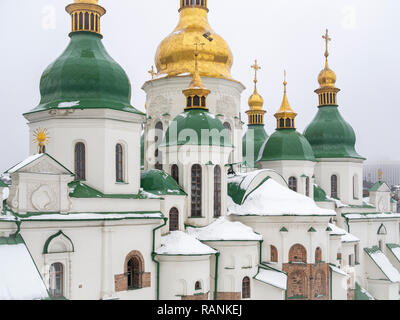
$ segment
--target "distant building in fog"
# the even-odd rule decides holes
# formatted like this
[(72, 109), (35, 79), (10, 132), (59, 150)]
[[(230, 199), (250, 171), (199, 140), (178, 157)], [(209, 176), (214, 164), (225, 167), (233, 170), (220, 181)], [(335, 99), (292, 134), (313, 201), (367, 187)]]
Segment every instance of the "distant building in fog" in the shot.
[(383, 176), (383, 180), (390, 186), (400, 185), (400, 161), (381, 161), (379, 162), (367, 162), (364, 167), (364, 181), (371, 182), (369, 183), (374, 183), (378, 181), (378, 172), (381, 168)]

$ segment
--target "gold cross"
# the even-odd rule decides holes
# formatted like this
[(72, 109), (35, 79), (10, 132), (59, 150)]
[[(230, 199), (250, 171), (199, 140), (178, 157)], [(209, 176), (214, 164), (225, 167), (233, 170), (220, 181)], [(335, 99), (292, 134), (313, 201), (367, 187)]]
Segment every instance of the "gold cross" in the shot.
[(148, 71), (148, 72), (152, 77), (153, 80), (155, 75), (156, 74), (154, 70), (154, 66), (151, 67), (151, 70)]
[(255, 71), (255, 77), (254, 82), (257, 83), (257, 72), (262, 68), (258, 65), (257, 60), (255, 60), (255, 64), (250, 67), (253, 68)]
[(326, 41), (326, 49), (325, 56), (327, 59), (329, 55), (328, 48), (329, 41), (333, 40), (329, 37), (328, 29), (326, 29), (326, 34), (321, 37)]

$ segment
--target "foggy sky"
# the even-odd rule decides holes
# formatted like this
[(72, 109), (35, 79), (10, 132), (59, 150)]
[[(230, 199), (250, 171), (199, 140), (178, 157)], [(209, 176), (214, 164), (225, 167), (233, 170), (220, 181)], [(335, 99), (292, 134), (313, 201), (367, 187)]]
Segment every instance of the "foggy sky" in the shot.
[[(227, 41), (234, 55), (233, 77), (248, 87), (242, 96), (242, 112), (248, 109), (247, 100), (253, 89), (253, 71), (250, 67), (256, 58), (262, 68), (259, 74), (259, 91), (265, 99), (266, 119), (266, 129), (269, 135), (274, 132), (276, 123), (273, 114), (280, 108), (283, 92), (283, 69), (288, 71), (288, 96), (291, 106), (298, 113), (297, 128), (301, 133), (317, 113), (317, 96), (313, 91), (318, 87), (317, 76), (324, 66), (324, 43), (322, 36), (328, 27), (332, 38), (330, 45), (330, 66), (337, 74), (337, 87), (342, 90), (338, 96), (341, 114), (356, 130), (358, 152), (370, 160), (400, 160), (399, 135), (400, 101), (399, 88), (400, 62), (398, 58), (400, 49), (399, 40), (399, 23), (400, 0), (209, 0), (209, 20), (213, 29)], [(73, 0), (0, 0), (0, 132), (2, 139), (0, 166), (2, 172), (28, 156), (29, 130), (22, 114), (37, 106), (40, 100), (39, 87), (40, 77), (45, 68), (61, 54), (68, 44), (70, 28), (70, 18), (63, 8)], [(102, 32), (105, 46), (110, 54), (125, 69), (132, 83), (132, 104), (144, 112), (145, 95), (140, 86), (151, 77), (147, 72), (154, 63), (154, 56), (158, 45), (175, 27), (178, 21), (179, 0), (99, 0), (108, 12), (102, 19)]]

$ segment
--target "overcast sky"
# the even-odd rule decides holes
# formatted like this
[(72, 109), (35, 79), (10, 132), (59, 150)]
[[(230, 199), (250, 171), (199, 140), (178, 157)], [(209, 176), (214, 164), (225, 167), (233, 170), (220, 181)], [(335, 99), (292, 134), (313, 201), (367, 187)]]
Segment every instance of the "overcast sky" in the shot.
[[(209, 0), (209, 19), (214, 31), (224, 37), (230, 46), (234, 56), (232, 75), (248, 88), (242, 95), (242, 111), (247, 110), (247, 100), (253, 89), (251, 65), (256, 57), (262, 68), (259, 74), (259, 92), (263, 95), (267, 112), (266, 129), (269, 135), (276, 129), (273, 115), (279, 108), (282, 98), (283, 69), (288, 71), (288, 96), (293, 109), (298, 113), (297, 126), (301, 133), (317, 113), (317, 95), (313, 92), (318, 86), (317, 77), (324, 65), (324, 44), (322, 36), (328, 27), (333, 40), (330, 44), (330, 66), (337, 74), (337, 86), (343, 91), (338, 95), (341, 113), (356, 131), (358, 152), (370, 160), (400, 160), (399, 132), (400, 104), (399, 20), (400, 0)], [(22, 114), (39, 104), (39, 80), (44, 69), (62, 53), (69, 42), (70, 18), (63, 8), (73, 0), (0, 0), (0, 116), (1, 122), (0, 131), (3, 143), (0, 161), (0, 172), (28, 157), (28, 128)], [(126, 71), (131, 81), (133, 90), (132, 105), (144, 111), (145, 95), (140, 86), (151, 77), (147, 72), (154, 63), (154, 57), (158, 45), (174, 28), (178, 21), (179, 0), (99, 0), (108, 11), (102, 20), (102, 31), (106, 48), (113, 57)]]

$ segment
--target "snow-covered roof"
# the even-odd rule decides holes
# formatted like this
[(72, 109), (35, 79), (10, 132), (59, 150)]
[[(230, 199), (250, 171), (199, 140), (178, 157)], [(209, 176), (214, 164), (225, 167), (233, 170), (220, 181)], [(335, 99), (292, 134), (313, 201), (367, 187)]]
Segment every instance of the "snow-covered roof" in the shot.
[(236, 241), (240, 240), (249, 241), (257, 241), (262, 240), (262, 236), (254, 232), (253, 229), (239, 222), (235, 222), (229, 221), (226, 217), (222, 217), (206, 227), (200, 228), (187, 228), (187, 233), (193, 236), (201, 241)]
[(254, 278), (255, 279), (283, 290), (287, 290), (287, 276), (285, 273), (281, 272), (272, 269), (266, 270), (268, 269), (259, 268), (259, 270), (257, 274)]
[(397, 244), (387, 244), (387, 246), (392, 253), (399, 262), (400, 262), (400, 246)]
[(202, 243), (194, 237), (187, 234), (181, 231), (175, 231), (161, 238), (161, 247), (155, 251), (160, 255), (208, 255), (215, 254), (217, 251)]
[(360, 240), (360, 239), (353, 235), (349, 233), (345, 230), (341, 228), (340, 228), (333, 224), (329, 224), (330, 229), (332, 230), (330, 233), (330, 235), (337, 235), (341, 236), (341, 241), (344, 242), (359, 242)]
[(386, 256), (377, 246), (370, 248), (366, 248), (364, 249), (365, 251), (371, 258), (375, 263), (388, 279), (392, 282), (400, 282), (400, 274), (398, 270), (394, 267)]
[(236, 203), (228, 196), (228, 209), (229, 213), (234, 215), (249, 216), (255, 215), (260, 216), (311, 216), (315, 215), (324, 216), (334, 216), (337, 214), (332, 210), (330, 210), (319, 208), (312, 199), (301, 194), (288, 189), (272, 179), (268, 179), (252, 192), (246, 198), (242, 205)]
[(72, 172), (48, 154), (44, 153), (40, 153), (42, 154), (37, 154), (29, 156), (28, 158), (9, 169), (4, 173), (9, 174), (11, 174), (21, 170), (22, 169), (39, 159), (42, 158), (46, 157), (50, 159), (65, 171), (65, 173), (73, 174)]
[(345, 276), (349, 276), (346, 272), (335, 266), (331, 265), (330, 266), (330, 267), (332, 271), (342, 275)]
[(343, 214), (344, 217), (350, 220), (354, 220), (371, 219), (396, 219), (400, 218), (400, 213), (370, 213), (360, 214), (354, 213), (351, 213), (347, 214)]
[(3, 240), (7, 240), (5, 244), (0, 244), (0, 300), (26, 300), (45, 299), (49, 297), (46, 287), (36, 267), (26, 246), (22, 240), (18, 241), (8, 241), (11, 239), (1, 238)]

